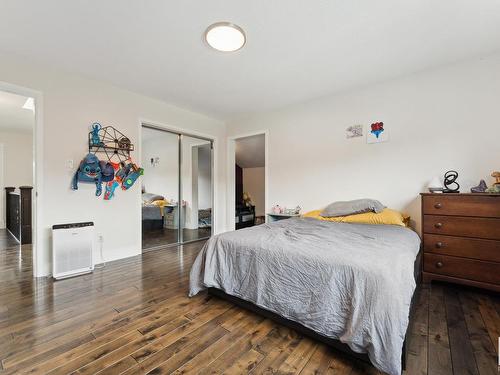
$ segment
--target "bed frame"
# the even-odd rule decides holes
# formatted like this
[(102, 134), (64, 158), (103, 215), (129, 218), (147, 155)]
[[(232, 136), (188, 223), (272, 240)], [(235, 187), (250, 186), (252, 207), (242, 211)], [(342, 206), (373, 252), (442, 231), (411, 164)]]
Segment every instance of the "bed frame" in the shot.
[[(348, 345), (343, 343), (338, 340), (327, 337), (294, 321), (285, 318), (275, 313), (260, 307), (252, 303), (228, 294), (221, 290), (213, 287), (208, 289), (209, 294), (229, 301), (241, 307), (256, 313), (272, 320), (280, 324), (290, 328), (304, 335), (308, 336), (348, 355), (352, 357), (368, 363), (371, 365), (371, 361), (366, 353), (357, 353), (351, 350)], [(417, 286), (411, 301), (409, 319), (409, 323), (403, 344), (403, 348), (401, 362), (403, 371), (406, 370), (406, 365), (409, 335), (411, 335), (414, 312), (416, 304), (416, 298), (421, 280), (422, 258), (422, 250), (421, 248), (415, 260), (414, 269), (414, 275)]]

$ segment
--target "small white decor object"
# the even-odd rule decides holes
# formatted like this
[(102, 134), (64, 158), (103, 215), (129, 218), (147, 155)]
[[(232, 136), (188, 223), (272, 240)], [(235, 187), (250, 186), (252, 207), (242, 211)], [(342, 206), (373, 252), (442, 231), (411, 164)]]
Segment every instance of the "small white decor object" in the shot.
[(435, 176), (429, 183), (427, 187), (430, 192), (433, 193), (438, 192), (442, 192), (444, 188), (442, 183), (439, 177)]
[(156, 167), (159, 163), (160, 162), (160, 158), (158, 157), (153, 157), (155, 158), (151, 158), (150, 161), (152, 167)]
[(274, 205), (276, 206), (273, 206), (272, 211), (273, 214), (279, 214), (283, 213), (283, 209), (278, 205)]
[(346, 128), (346, 138), (348, 139), (358, 137), (362, 137), (363, 135), (363, 125), (353, 125)]
[(387, 129), (384, 128), (384, 123), (382, 122), (375, 122), (377, 123), (372, 123), (370, 127), (371, 129), (367, 134), (367, 142), (368, 144), (385, 142), (389, 140)]

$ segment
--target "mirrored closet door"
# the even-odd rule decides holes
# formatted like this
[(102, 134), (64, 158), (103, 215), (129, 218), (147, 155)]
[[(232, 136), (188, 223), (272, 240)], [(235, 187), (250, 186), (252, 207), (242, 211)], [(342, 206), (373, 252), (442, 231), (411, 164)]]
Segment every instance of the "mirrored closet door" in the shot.
[(210, 237), (212, 233), (213, 160), (212, 155), (212, 140), (199, 138), (184, 134), (164, 130), (153, 126), (143, 125), (141, 152), (144, 174), (142, 181), (141, 209), (142, 213), (142, 244), (143, 250), (147, 250), (194, 241)]
[(176, 244), (180, 242), (179, 227), (179, 170), (180, 159), (179, 155), (180, 135), (143, 126), (142, 131), (141, 153), (144, 172), (142, 179), (142, 243), (143, 249), (153, 248), (164, 245)]
[(182, 238), (183, 242), (187, 242), (210, 237), (212, 232), (212, 142), (198, 138), (181, 135), (182, 160), (181, 177), (182, 197), (184, 208), (182, 212), (185, 216), (183, 223)]

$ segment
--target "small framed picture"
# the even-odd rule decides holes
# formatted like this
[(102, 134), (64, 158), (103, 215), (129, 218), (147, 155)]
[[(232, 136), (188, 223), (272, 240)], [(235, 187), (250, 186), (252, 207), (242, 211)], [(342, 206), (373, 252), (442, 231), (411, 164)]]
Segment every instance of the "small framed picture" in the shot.
[(346, 138), (348, 139), (352, 138), (361, 137), (363, 136), (363, 125), (353, 125), (346, 128)]

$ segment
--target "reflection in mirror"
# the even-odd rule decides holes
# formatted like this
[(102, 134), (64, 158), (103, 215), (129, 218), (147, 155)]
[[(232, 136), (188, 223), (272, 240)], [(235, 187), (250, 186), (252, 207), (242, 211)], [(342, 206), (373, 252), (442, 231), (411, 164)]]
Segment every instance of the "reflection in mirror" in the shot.
[(184, 214), (182, 237), (183, 242), (187, 242), (210, 237), (212, 232), (212, 145), (210, 141), (187, 136), (182, 136), (182, 170), (181, 174), (182, 184), (182, 194), (183, 204), (185, 208), (182, 213)]
[(142, 127), (142, 165), (144, 169), (144, 174), (142, 178), (142, 243), (143, 249), (148, 249), (179, 242), (179, 153), (179, 143), (180, 135), (152, 128)]

